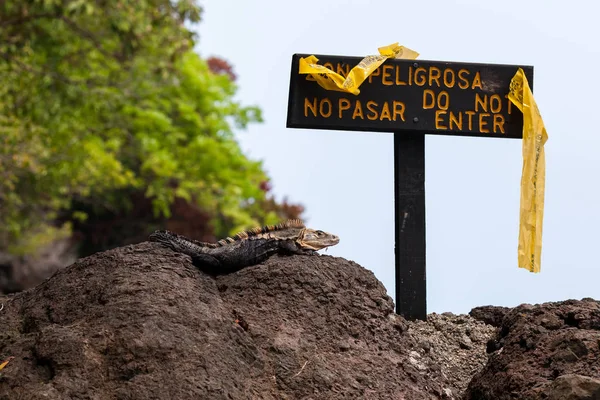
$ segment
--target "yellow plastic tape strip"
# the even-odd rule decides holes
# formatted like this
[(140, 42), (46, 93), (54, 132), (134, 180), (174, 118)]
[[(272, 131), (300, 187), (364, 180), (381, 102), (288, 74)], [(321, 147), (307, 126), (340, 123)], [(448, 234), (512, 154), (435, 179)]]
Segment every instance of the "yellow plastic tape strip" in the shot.
[(523, 114), (523, 165), (521, 185), (519, 242), (518, 247), (518, 266), (535, 273), (540, 272), (541, 266), (542, 232), (544, 204), (545, 180), (545, 157), (544, 146), (548, 137), (541, 115), (537, 106), (523, 70), (520, 67), (510, 83), (509, 100), (518, 107)]
[(11, 360), (15, 358), (16, 357), (10, 356), (12, 357), (8, 357), (5, 361), (0, 364), (0, 370), (1, 370), (8, 365)]
[(388, 58), (416, 59), (419, 53), (395, 43), (394, 44), (382, 47), (378, 49), (380, 54), (367, 56), (361, 60), (361, 62), (351, 70), (346, 78), (329, 69), (324, 66), (317, 64), (318, 60), (314, 55), (299, 59), (299, 73), (311, 75), (317, 82), (322, 87), (328, 90), (351, 93), (357, 96), (360, 92), (359, 87), (369, 76), (374, 71)]

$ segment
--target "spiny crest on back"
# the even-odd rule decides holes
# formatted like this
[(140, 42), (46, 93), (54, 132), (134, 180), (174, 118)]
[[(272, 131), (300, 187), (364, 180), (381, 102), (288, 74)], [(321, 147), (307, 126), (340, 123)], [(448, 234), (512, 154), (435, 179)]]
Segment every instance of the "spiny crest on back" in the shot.
[(304, 223), (299, 219), (291, 219), (275, 225), (269, 225), (261, 227), (257, 227), (249, 230), (243, 231), (238, 233), (232, 237), (228, 237), (224, 239), (219, 240), (216, 244), (216, 246), (223, 246), (241, 240), (247, 239), (263, 234), (271, 232), (293, 228), (301, 229), (305, 228)]
[(172, 244), (172, 242), (178, 243), (187, 242), (193, 243), (195, 245), (201, 247), (215, 248), (221, 246), (214, 243), (204, 242), (199, 241), (187, 238), (174, 232), (167, 230), (157, 230), (148, 236), (151, 241), (167, 244)]

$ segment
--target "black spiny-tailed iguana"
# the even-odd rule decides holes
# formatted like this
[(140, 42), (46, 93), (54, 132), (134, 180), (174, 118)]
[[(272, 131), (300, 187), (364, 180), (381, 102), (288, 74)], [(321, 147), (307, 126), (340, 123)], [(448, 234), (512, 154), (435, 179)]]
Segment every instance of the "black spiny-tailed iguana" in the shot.
[(208, 273), (215, 274), (224, 274), (236, 271), (248, 266), (259, 264), (274, 254), (316, 254), (317, 250), (336, 245), (340, 241), (337, 236), (318, 230), (309, 229), (299, 220), (289, 220), (276, 225), (261, 227), (241, 232), (234, 236), (223, 239), (215, 243), (208, 243), (196, 241), (166, 230), (157, 230), (148, 237), (150, 241), (157, 242), (175, 251), (189, 255), (196, 266)]

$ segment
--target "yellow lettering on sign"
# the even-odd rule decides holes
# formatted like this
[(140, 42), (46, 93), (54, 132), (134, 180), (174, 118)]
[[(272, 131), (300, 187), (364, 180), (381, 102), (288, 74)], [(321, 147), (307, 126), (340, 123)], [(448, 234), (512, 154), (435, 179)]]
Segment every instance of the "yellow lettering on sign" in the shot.
[(512, 111), (512, 103), (508, 97), (508, 95), (505, 95), (505, 97), (507, 100), (507, 113), (510, 115)]
[(443, 79), (444, 81), (444, 85), (448, 88), (453, 88), (455, 84), (455, 75), (454, 71), (450, 68), (446, 68), (444, 71)]
[(355, 103), (354, 111), (352, 117), (353, 120), (357, 118), (358, 117), (360, 117), (360, 119), (364, 119), (362, 108), (362, 106), (360, 100), (356, 100), (356, 105)]
[(435, 117), (435, 125), (436, 129), (440, 129), (445, 130), (447, 129), (447, 127), (442, 125), (441, 123), (443, 122), (441, 116), (446, 114), (448, 112), (441, 110), (436, 110)]
[[(457, 71), (451, 67), (444, 67), (443, 69), (437, 66), (398, 65), (386, 64), (376, 69), (367, 77), (368, 84), (379, 83), (379, 78), (382, 85), (387, 86), (422, 86), (450, 89), (456, 87), (463, 89), (469, 89), (473, 90), (478, 89), (483, 90), (483, 84), (480, 71), (473, 73), (466, 68), (462, 68)], [(350, 65), (345, 63), (336, 63), (335, 70), (332, 63), (328, 62), (322, 66), (329, 68), (342, 77), (347, 77), (350, 71)], [(307, 80), (312, 76), (308, 75)], [(498, 100), (494, 98), (494, 103)], [(497, 107), (496, 102), (493, 107)]]
[[(458, 111), (458, 114), (453, 114), (452, 110), (449, 114), (449, 128), (450, 130), (454, 129), (453, 124), (458, 130), (462, 130), (463, 124), (462, 113)], [(458, 119), (457, 116), (457, 115), (458, 115)]]
[(390, 86), (394, 84), (394, 82), (390, 80), (386, 79), (391, 77), (392, 75), (391, 71), (394, 67), (391, 65), (384, 65), (383, 68), (382, 79), (382, 83), (387, 86)]
[(463, 89), (467, 89), (469, 86), (469, 82), (467, 78), (468, 74), (469, 76), (469, 71), (465, 69), (460, 69), (458, 73), (458, 77), (460, 81), (458, 84), (459, 88)]
[[(332, 112), (332, 105), (331, 101), (327, 98), (326, 98), (322, 100), (321, 101), (319, 105), (319, 112), (321, 116), (325, 118), (329, 118), (331, 116)], [(326, 108), (328, 109), (325, 113), (324, 109)]]
[(467, 114), (468, 118), (468, 130), (471, 131), (473, 130), (472, 118), (475, 114), (475, 112), (473, 111), (466, 111), (465, 114)]
[(400, 66), (397, 65), (395, 71), (395, 84), (398, 85), (406, 85), (406, 82), (401, 80), (400, 77)]
[(440, 87), (440, 83), (439, 79), (441, 76), (441, 71), (438, 67), (431, 66), (429, 72), (429, 86), (432, 86), (432, 82), (436, 81), (437, 86)]
[(378, 113), (377, 109), (373, 107), (377, 107), (378, 105), (376, 102), (372, 101), (368, 101), (367, 103), (367, 107), (368, 111), (372, 114), (367, 114), (367, 118), (370, 120), (375, 120), (377, 119), (379, 114)]
[(495, 94), (490, 97), (490, 111), (493, 113), (497, 113), (501, 112), (502, 108), (502, 104), (500, 96), (497, 94)]
[(317, 98), (315, 97), (312, 103), (305, 96), (304, 103), (304, 116), (308, 118), (308, 110), (312, 111), (314, 117), (318, 116), (317, 115)]
[(425, 85), (427, 81), (426, 78), (426, 69), (422, 67), (419, 67), (415, 70), (414, 75), (414, 83), (419, 86), (421, 86)]
[(379, 120), (381, 121), (384, 119), (388, 119), (386, 120), (391, 121), (391, 116), (388, 102), (384, 102)]
[[(460, 69), (444, 66), (382, 65), (369, 78), (377, 85), (382, 85), (372, 93), (379, 100), (359, 99), (349, 96), (330, 98), (304, 97), (304, 118), (335, 118), (347, 120), (368, 120), (376, 122), (406, 122), (406, 105), (404, 101), (378, 98), (380, 93), (384, 97), (383, 86), (419, 86), (422, 93), (422, 110), (429, 110), (426, 115), (433, 119), (435, 130), (474, 132), (472, 133), (504, 135), (507, 130), (507, 118), (512, 112), (510, 100), (505, 96), (482, 92), (483, 84), (480, 72), (470, 71), (464, 68)], [(465, 95), (459, 95), (460, 102), (453, 105), (455, 109), (451, 108), (451, 90), (474, 90), (466, 96), (473, 99), (470, 110), (463, 110)], [(350, 65), (342, 63), (334, 63), (337, 73), (341, 75), (349, 73)]]
[(379, 67), (369, 75), (368, 80), (370, 85), (372, 83), (372, 79), (375, 77), (380, 76), (381, 72), (381, 68)]
[(405, 111), (405, 105), (403, 102), (397, 101), (393, 101), (393, 111), (394, 109), (393, 121), (397, 121), (396, 117), (399, 116), (404, 123), (405, 121), (404, 113)]
[(465, 119), (467, 120), (467, 130), (483, 133), (495, 133), (505, 134), (505, 117), (501, 114), (479, 113), (472, 111), (449, 111), (438, 109), (435, 113), (435, 128), (441, 130), (463, 130)]
[[(501, 132), (499, 133), (505, 134), (504, 126), (505, 120), (504, 121), (504, 116), (500, 114), (496, 114), (494, 115), (493, 124), (493, 132), (496, 133)], [(497, 130), (498, 127), (498, 131)]]
[(473, 80), (472, 86), (471, 89), (473, 89), (477, 88), (482, 89), (482, 86), (480, 74), (481, 73), (477, 72)]
[(488, 128), (486, 128), (487, 124), (488, 123), (486, 118), (490, 116), (490, 114), (488, 113), (483, 113), (479, 114), (479, 131), (482, 133), (488, 133), (490, 132)]
[(345, 98), (341, 98), (339, 99), (338, 112), (339, 118), (342, 119), (343, 113), (343, 111), (350, 109), (351, 104), (349, 100)]
[[(423, 92), (423, 104), (422, 108), (425, 109), (430, 109), (434, 107), (435, 105), (435, 95), (433, 91), (429, 89), (425, 89)], [(428, 98), (430, 98), (430, 102), (428, 102)]]
[(448, 110), (450, 103), (450, 97), (447, 91), (441, 91), (436, 97), (434, 91), (430, 89), (425, 89), (423, 92), (423, 102), (422, 109), (431, 109), (436, 107), (442, 110)]
[(475, 93), (475, 112), (479, 112), (479, 109), (480, 105), (483, 110), (484, 111), (488, 111), (488, 99), (487, 95), (483, 95), (483, 100), (479, 93)]
[(437, 98), (437, 104), (439, 108), (443, 110), (447, 110), (448, 109), (450, 104), (450, 100), (448, 92), (444, 91), (440, 92)]
[[(392, 101), (385, 101), (380, 104), (370, 100), (366, 102), (367, 114), (367, 119), (374, 121), (376, 120), (383, 121), (406, 121), (405, 113), (406, 111), (406, 106), (404, 102), (394, 100)], [(337, 114), (339, 119), (347, 118), (349, 114), (344, 112), (348, 110), (352, 110), (352, 120), (359, 119), (364, 120), (364, 113), (361, 101), (357, 99), (340, 98), (337, 103)], [(328, 99), (323, 99), (319, 101), (315, 98), (312, 103), (305, 98), (305, 116), (308, 116), (309, 112), (314, 116), (320, 116), (324, 118), (329, 118), (332, 114), (332, 107), (333, 103)]]

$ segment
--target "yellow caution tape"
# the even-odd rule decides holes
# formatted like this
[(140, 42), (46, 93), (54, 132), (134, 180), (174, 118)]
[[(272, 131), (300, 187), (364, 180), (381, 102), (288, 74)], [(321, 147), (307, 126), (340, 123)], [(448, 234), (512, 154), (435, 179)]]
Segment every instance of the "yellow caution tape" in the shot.
[(351, 70), (346, 78), (329, 69), (324, 66), (317, 64), (318, 60), (314, 55), (299, 59), (299, 73), (311, 75), (321, 87), (330, 90), (351, 93), (357, 96), (360, 92), (359, 87), (383, 62), (389, 58), (416, 59), (419, 53), (395, 43), (394, 44), (382, 47), (378, 49), (380, 54), (367, 56), (357, 65)]
[(541, 266), (542, 233), (545, 181), (545, 158), (544, 145), (548, 137), (541, 115), (537, 106), (523, 70), (520, 67), (510, 83), (509, 100), (518, 107), (523, 114), (523, 166), (521, 183), (520, 222), (518, 253), (518, 266), (535, 273), (540, 272)]
[[(523, 70), (520, 67), (510, 83), (509, 100), (518, 107), (523, 114), (523, 167), (521, 185), (520, 223), (518, 253), (518, 266), (537, 273), (541, 271), (541, 257), (543, 214), (545, 182), (545, 160), (544, 145), (548, 137), (542, 118)], [(360, 92), (359, 87), (387, 58), (410, 59), (417, 59), (419, 53), (395, 43), (378, 49), (380, 54), (367, 56), (356, 66), (351, 70), (346, 78), (324, 66), (317, 64), (318, 60), (314, 55), (299, 59), (299, 73), (312, 76), (320, 86), (328, 90), (351, 93), (357, 96)]]
[(1, 370), (8, 365), (11, 360), (15, 358), (16, 357), (10, 356), (12, 357), (8, 357), (5, 361), (0, 364), (0, 370)]

